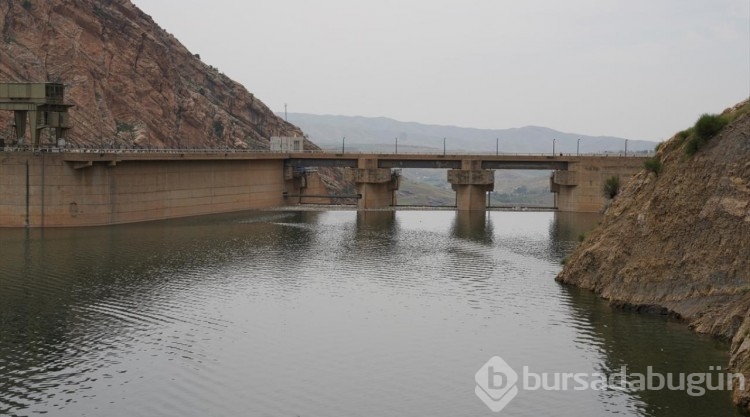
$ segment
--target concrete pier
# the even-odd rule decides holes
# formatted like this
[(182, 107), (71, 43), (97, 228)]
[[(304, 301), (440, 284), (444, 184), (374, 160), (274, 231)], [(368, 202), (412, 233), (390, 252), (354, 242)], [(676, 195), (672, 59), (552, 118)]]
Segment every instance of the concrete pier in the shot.
[(642, 160), (634, 158), (599, 157), (597, 158), (588, 158), (570, 162), (567, 170), (557, 170), (553, 172), (550, 181), (550, 189), (555, 195), (555, 206), (559, 211), (574, 212), (599, 212), (604, 205), (605, 199), (603, 195), (603, 185), (607, 179), (614, 176), (619, 177), (621, 189), (625, 186), (632, 176), (642, 168), (643, 164)]
[(357, 193), (360, 197), (358, 201), (358, 209), (374, 209), (392, 206), (396, 205), (396, 195), (395, 191), (399, 189), (399, 176), (388, 168), (378, 168), (378, 159), (371, 159), (363, 158), (358, 161), (358, 167), (348, 170), (348, 176), (356, 185)]
[(463, 160), (461, 164), (461, 169), (454, 169), (448, 170), (447, 179), (456, 193), (457, 209), (462, 211), (467, 210), (485, 210), (487, 205), (486, 200), (487, 192), (494, 190), (494, 170), (481, 169), (481, 160)]

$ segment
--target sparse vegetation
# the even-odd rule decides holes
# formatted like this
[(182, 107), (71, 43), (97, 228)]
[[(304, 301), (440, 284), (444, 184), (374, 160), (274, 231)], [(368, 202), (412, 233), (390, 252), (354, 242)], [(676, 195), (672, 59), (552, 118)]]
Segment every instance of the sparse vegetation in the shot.
[(116, 122), (116, 131), (117, 133), (124, 132), (133, 132), (136, 130), (135, 129), (134, 125), (126, 122), (118, 122), (120, 121)]
[(688, 156), (692, 156), (698, 152), (706, 143), (723, 129), (732, 119), (732, 115), (724, 114), (725, 115), (709, 114), (704, 114), (698, 119), (693, 127), (684, 131), (678, 133), (678, 137), (687, 139), (684, 150)]
[(611, 199), (615, 198), (618, 194), (620, 189), (620, 180), (619, 176), (613, 176), (607, 179), (606, 178), (603, 188), (603, 193), (606, 198)]
[(224, 131), (224, 126), (222, 122), (217, 120), (213, 122), (213, 131), (216, 136), (220, 138), (223, 137)]
[(688, 140), (685, 146), (685, 152), (688, 156), (692, 156), (705, 144), (705, 140), (697, 135), (693, 135)]
[(742, 115), (750, 113), (750, 100), (748, 100), (745, 104), (736, 111), (730, 114), (729, 115), (729, 122), (733, 121)]
[(713, 137), (729, 123), (729, 118), (722, 115), (714, 115), (704, 114), (699, 118), (694, 127), (695, 134), (707, 141)]
[(661, 172), (663, 167), (662, 163), (660, 159), (656, 157), (653, 157), (648, 159), (644, 162), (644, 166), (647, 171), (654, 173), (657, 177)]
[(116, 121), (116, 135), (111, 145), (113, 147), (115, 147), (119, 140), (123, 141), (126, 143), (133, 144), (137, 137), (136, 128), (134, 124), (120, 121)]
[(677, 137), (682, 140), (683, 140), (687, 138), (693, 134), (694, 130), (692, 127), (691, 128), (678, 132)]

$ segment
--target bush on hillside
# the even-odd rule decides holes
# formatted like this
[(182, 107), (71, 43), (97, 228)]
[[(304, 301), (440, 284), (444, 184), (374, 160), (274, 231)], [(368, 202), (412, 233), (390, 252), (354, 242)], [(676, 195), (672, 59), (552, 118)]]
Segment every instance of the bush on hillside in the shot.
[(713, 137), (727, 125), (729, 121), (726, 117), (719, 115), (715, 115), (704, 114), (699, 118), (694, 127), (695, 134), (699, 136), (705, 140), (709, 140)]
[(688, 156), (692, 156), (705, 144), (705, 140), (701, 137), (697, 135), (692, 135), (685, 145), (685, 152)]
[(619, 176), (613, 176), (607, 179), (606, 178), (603, 188), (603, 193), (605, 197), (609, 199), (613, 199), (619, 193), (620, 187), (620, 180)]
[(689, 156), (696, 154), (707, 142), (717, 134), (730, 122), (731, 115), (703, 114), (696, 122), (693, 127), (677, 134), (680, 139), (687, 138), (684, 149), (686, 154)]
[(678, 132), (677, 137), (681, 140), (683, 140), (687, 138), (693, 134), (694, 132), (694, 128), (691, 127), (691, 128)]
[(662, 167), (663, 169), (662, 163), (657, 157), (653, 157), (648, 159), (644, 162), (644, 165), (645, 169), (656, 174), (657, 177), (662, 170)]

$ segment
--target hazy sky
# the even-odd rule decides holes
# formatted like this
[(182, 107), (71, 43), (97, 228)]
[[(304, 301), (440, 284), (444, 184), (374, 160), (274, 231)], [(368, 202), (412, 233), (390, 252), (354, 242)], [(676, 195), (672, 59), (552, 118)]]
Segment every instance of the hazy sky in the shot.
[(750, 96), (750, 0), (275, 0), (180, 0), (133, 0), (136, 4), (194, 53), (246, 87), (275, 111), (283, 111), (285, 102), (290, 112), (388, 117), (404, 121), (483, 128), (505, 128), (538, 125), (574, 133), (655, 140), (664, 139), (693, 123), (702, 112), (718, 112)]

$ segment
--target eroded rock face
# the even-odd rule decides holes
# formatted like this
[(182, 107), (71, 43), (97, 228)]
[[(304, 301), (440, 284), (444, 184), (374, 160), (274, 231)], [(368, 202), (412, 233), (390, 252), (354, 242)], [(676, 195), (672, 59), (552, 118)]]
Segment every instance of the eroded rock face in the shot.
[[(62, 82), (66, 87), (66, 100), (76, 106), (70, 110), (73, 127), (68, 141), (80, 145), (168, 148), (196, 148), (217, 147), (267, 149), (270, 136), (303, 136), (301, 130), (279, 118), (242, 86), (203, 62), (128, 0), (0, 0), (0, 82)], [(7, 139), (11, 135), (8, 125), (12, 115), (2, 111), (0, 129)]]
[[(663, 161), (663, 170), (658, 176), (645, 170), (636, 175), (609, 208), (601, 225), (591, 233), (573, 254), (556, 280), (592, 290), (615, 304), (636, 308), (668, 312), (681, 318), (698, 332), (712, 334), (732, 341), (731, 368), (744, 373), (750, 379), (750, 266), (750, 114), (743, 114), (725, 128), (692, 157), (685, 154), (683, 140), (676, 136), (662, 146), (656, 156)], [(750, 386), (745, 392), (735, 391), (735, 402), (746, 408), (750, 403)]]

